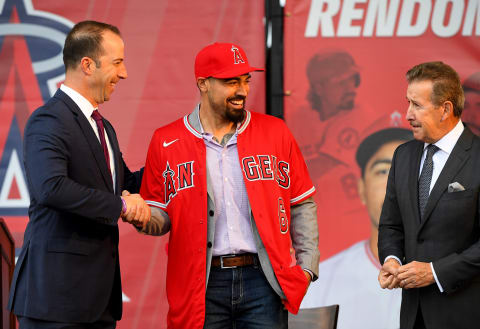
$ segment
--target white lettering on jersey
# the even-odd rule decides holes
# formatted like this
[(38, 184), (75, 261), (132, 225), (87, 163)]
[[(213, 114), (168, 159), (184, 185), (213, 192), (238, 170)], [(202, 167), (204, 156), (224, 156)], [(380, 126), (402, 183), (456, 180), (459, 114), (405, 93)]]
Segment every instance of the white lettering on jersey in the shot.
[(284, 161), (277, 161), (276, 156), (264, 155), (258, 155), (256, 156), (250, 156), (244, 157), (241, 161), (241, 163), (245, 178), (250, 181), (265, 180), (275, 180), (279, 186), (287, 190), (290, 186), (289, 163)]
[[(190, 188), (194, 186), (194, 161), (190, 161), (178, 164), (175, 172), (170, 166), (169, 162), (167, 160), (165, 171), (161, 174), (164, 178), (165, 200), (165, 204), (167, 204), (176, 196), (179, 191), (184, 190)], [(175, 181), (174, 177), (178, 178)]]

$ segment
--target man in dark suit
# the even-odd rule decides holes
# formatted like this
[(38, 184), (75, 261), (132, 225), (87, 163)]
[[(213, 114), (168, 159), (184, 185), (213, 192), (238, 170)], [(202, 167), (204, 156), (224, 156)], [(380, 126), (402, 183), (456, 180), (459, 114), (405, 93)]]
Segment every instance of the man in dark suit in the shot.
[(451, 67), (440, 62), (418, 64), (407, 72), (407, 98), (409, 105), (406, 118), (411, 124), (415, 140), (397, 147), (389, 175), (386, 195), (380, 221), (378, 245), (380, 260), (383, 264), (378, 278), (382, 288), (403, 288), (401, 312), (400, 316), (401, 328), (426, 328), (431, 329), (474, 328), (480, 324), (480, 313), (477, 308), (480, 303), (480, 211), (479, 207), (480, 177), (480, 140), (460, 119), (464, 103), (464, 95), (458, 75)]
[(117, 222), (121, 216), (134, 224), (146, 224), (150, 217), (149, 208), (138, 194), (122, 193), (125, 188), (133, 193), (138, 191), (141, 179), (141, 173), (132, 174), (123, 161), (114, 129), (109, 122), (101, 117), (97, 109), (98, 105), (109, 99), (116, 83), (127, 76), (124, 60), (124, 45), (117, 28), (104, 23), (85, 21), (74, 26), (67, 36), (63, 53), (66, 72), (65, 82), (51, 99), (31, 115), (25, 128), (24, 147), (24, 162), (31, 199), (29, 214), (30, 220), (25, 232), (24, 243), (15, 269), (8, 308), (18, 316), (21, 329), (34, 328), (114, 328), (122, 313), (122, 297), (118, 249), (119, 236)]

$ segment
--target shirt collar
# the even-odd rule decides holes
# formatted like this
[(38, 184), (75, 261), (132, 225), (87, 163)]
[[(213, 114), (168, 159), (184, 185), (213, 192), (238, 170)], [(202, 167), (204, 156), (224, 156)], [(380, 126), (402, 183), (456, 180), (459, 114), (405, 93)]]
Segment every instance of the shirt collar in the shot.
[(199, 129), (198, 129), (203, 136), (205, 133), (204, 129), (203, 128), (203, 124), (202, 126), (201, 121), (199, 115), (200, 109), (200, 105), (199, 103), (195, 109), (195, 113), (196, 119), (198, 123), (199, 127)]
[(203, 133), (203, 128), (201, 125), (199, 117), (199, 108), (200, 104), (197, 104), (193, 111), (193, 112), (188, 115), (188, 122), (191, 126), (192, 128), (198, 132)]
[[(464, 128), (464, 126), (461, 120), (459, 120), (455, 127), (444, 136), (438, 141), (433, 145), (436, 145), (441, 150), (449, 154), (451, 153), (455, 145), (463, 132)], [(428, 142), (424, 144), (424, 149), (428, 146)]]
[(83, 96), (80, 93), (73, 89), (63, 84), (59, 88), (68, 95), (75, 103), (80, 109), (87, 119), (90, 119), (93, 112), (96, 108), (94, 108), (92, 104)]

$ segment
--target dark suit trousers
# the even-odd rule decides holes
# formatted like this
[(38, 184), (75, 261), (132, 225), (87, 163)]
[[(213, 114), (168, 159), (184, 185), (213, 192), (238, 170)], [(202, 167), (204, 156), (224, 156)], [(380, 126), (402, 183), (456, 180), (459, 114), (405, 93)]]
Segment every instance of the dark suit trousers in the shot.
[(417, 313), (415, 323), (413, 329), (426, 329), (426, 328), (423, 317), (420, 305), (419, 304), (417, 311)]
[(25, 317), (18, 316), (19, 325), (19, 329), (116, 329), (116, 321), (110, 310), (112, 306), (112, 300), (111, 298), (108, 306), (101, 316), (100, 319), (93, 323), (73, 323), (53, 322), (36, 319)]
[(116, 322), (112, 315), (110, 311), (105, 311), (99, 320), (93, 323), (84, 324), (72, 323), (65, 323), (45, 321), (26, 317), (18, 317), (19, 325), (19, 329), (116, 329)]

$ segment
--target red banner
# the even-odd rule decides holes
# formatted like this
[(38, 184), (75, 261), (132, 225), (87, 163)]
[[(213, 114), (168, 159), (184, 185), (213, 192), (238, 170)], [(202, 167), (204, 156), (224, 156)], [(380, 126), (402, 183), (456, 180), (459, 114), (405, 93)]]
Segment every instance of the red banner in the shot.
[[(340, 303), (339, 328), (398, 328), (400, 292), (381, 291), (377, 281), (379, 266), (376, 254), (377, 227), (385, 190), (386, 178), (394, 148), (383, 149), (384, 167), (375, 171), (376, 176), (383, 176), (382, 184), (372, 188), (380, 202), (370, 202), (365, 187), (367, 176), (362, 174), (356, 159), (357, 148), (366, 137), (381, 129), (400, 127), (409, 128), (405, 118), (407, 108), (405, 72), (413, 66), (426, 61), (442, 61), (452, 66), (466, 85), (466, 104), (462, 118), (473, 130), (480, 122), (480, 64), (480, 3), (476, 0), (305, 0), (285, 2), (285, 120), (298, 140), (317, 190), (318, 219), (321, 259), (319, 280), (312, 284), (302, 306), (308, 308)], [(364, 158), (371, 151), (362, 150)]]
[[(5, 217), (16, 241), (17, 250), (22, 245), (23, 235), (28, 219), (29, 196), (22, 164), (22, 143), (23, 129), (30, 113), (51, 97), (64, 78), (62, 48), (66, 34), (76, 22), (84, 20), (104, 21), (119, 27), (125, 44), (128, 79), (120, 82), (111, 100), (101, 106), (102, 113), (115, 127), (124, 157), (131, 170), (138, 170), (144, 163), (149, 142), (154, 130), (192, 111), (199, 99), (193, 72), (195, 54), (204, 46), (216, 41), (237, 43), (245, 49), (252, 65), (264, 66), (264, 3), (256, 1), (231, 1), (215, 0), (207, 3), (191, 0), (135, 1), (131, 0), (71, 2), (67, 3), (50, 0), (35, 1), (27, 0), (5, 0), (0, 3), (0, 216)], [(150, 237), (139, 234), (129, 225), (120, 222), (120, 257), (123, 284), (124, 314), (117, 328), (164, 328), (168, 306), (165, 294), (166, 253), (168, 237)], [(265, 113), (265, 74), (253, 74), (247, 108)]]
[[(354, 158), (356, 148), (363, 137), (376, 130), (390, 126), (406, 126), (405, 117), (407, 105), (405, 72), (416, 64), (428, 61), (442, 61), (452, 66), (460, 75), (462, 82), (480, 69), (480, 3), (475, 0), (465, 1), (421, 0), (409, 1), (391, 0), (387, 1), (373, 0), (312, 0), (308, 1), (287, 1), (285, 11), (285, 91), (285, 118), (302, 148), (312, 176), (316, 179), (320, 238), (320, 250), (324, 259), (369, 235), (369, 220), (356, 192), (356, 180), (359, 176), (358, 167)], [(325, 94), (323, 109), (319, 109), (321, 96)], [(466, 108), (463, 119), (468, 121)]]

